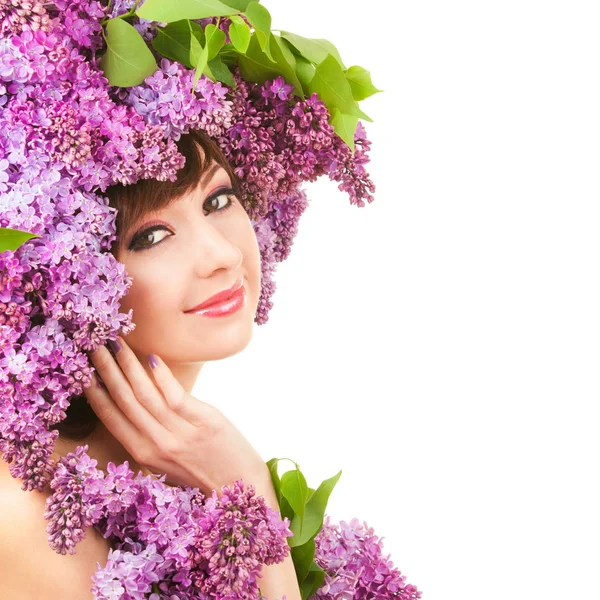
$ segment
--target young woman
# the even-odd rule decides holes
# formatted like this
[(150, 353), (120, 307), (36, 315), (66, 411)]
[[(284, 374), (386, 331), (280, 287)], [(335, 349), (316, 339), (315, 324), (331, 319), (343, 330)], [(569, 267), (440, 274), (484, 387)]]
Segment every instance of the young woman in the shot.
[(0, 12), (0, 418), (0, 538), (0, 597), (27, 599), (175, 600), (197, 598), (199, 590), (211, 597), (283, 599), (349, 597), (415, 599), (421, 595), (382, 554), (379, 540), (356, 522), (339, 530), (325, 522), (325, 504), (339, 474), (312, 491), (297, 471), (280, 483), (258, 452), (222, 412), (191, 393), (204, 362), (234, 356), (249, 344), (254, 323), (265, 324), (274, 286), (270, 278), (274, 264), (287, 258), (307, 199), (301, 184), (326, 174), (359, 207), (373, 200), (374, 186), (364, 168), (369, 146), (357, 101), (378, 92), (361, 66), (347, 70), (330, 42), (271, 33), (269, 12), (256, 2), (178, 3), (147, 1), (56, 0), (51, 3), (9, 3)]
[[(198, 487), (205, 495), (239, 479), (252, 484), (274, 510), (280, 510), (266, 462), (220, 410), (190, 395), (204, 362), (237, 354), (250, 343), (260, 292), (260, 252), (254, 229), (239, 197), (239, 182), (217, 145), (201, 132), (192, 130), (176, 144), (187, 160), (176, 181), (143, 180), (131, 186), (114, 186), (107, 193), (113, 207), (118, 208), (117, 238), (111, 251), (134, 281), (121, 303), (121, 313), (132, 311), (135, 328), (119, 345), (99, 348), (89, 356), (104, 384), (101, 388), (95, 374), (83, 397), (72, 399), (66, 419), (55, 426), (60, 432), (53, 457), (56, 461), (84, 443), (100, 469), (127, 461), (134, 472), (165, 474), (167, 484)], [(70, 598), (90, 598), (90, 578), (96, 569), (96, 561), (104, 565), (110, 545), (96, 532), (76, 557), (64, 562), (48, 548), (41, 508), (43, 498), (28, 493), (24, 506), (22, 493), (3, 462), (0, 486), (6, 503), (1, 517), (7, 555), (1, 562), (0, 587), (23, 598)], [(285, 594), (289, 600), (301, 598), (291, 555), (282, 563), (262, 567), (261, 593), (272, 599)], [(28, 567), (33, 568), (35, 563), (40, 578), (24, 577)], [(16, 516), (11, 500), (18, 500), (21, 508)], [(15, 544), (23, 543), (23, 552), (14, 553)], [(68, 572), (68, 580), (82, 582), (63, 587)], [(43, 499), (52, 493), (47, 487)], [(23, 540), (23, 527), (29, 532)]]

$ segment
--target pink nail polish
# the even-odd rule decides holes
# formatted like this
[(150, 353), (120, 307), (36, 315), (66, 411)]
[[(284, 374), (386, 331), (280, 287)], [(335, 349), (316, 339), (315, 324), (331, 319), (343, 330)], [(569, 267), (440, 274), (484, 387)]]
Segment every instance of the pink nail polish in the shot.
[(153, 354), (149, 354), (148, 357), (148, 362), (151, 368), (155, 369), (158, 365), (159, 364), (157, 359), (155, 355)]

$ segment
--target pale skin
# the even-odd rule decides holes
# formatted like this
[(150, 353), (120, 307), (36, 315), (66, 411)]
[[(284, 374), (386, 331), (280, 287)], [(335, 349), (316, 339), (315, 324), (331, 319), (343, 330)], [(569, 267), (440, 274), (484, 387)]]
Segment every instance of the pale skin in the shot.
[[(84, 392), (87, 400), (101, 421), (97, 430), (87, 440), (75, 442), (59, 439), (56, 448), (55, 459), (80, 445), (89, 444), (88, 454), (104, 469), (110, 460), (118, 464), (128, 460), (131, 470), (166, 474), (166, 484), (197, 487), (206, 495), (238, 479), (251, 484), (272, 508), (279, 509), (271, 479), (263, 458), (226, 416), (213, 405), (190, 394), (205, 361), (223, 359), (243, 350), (250, 340), (260, 293), (260, 253), (252, 224), (238, 198), (227, 193), (214, 193), (232, 187), (226, 169), (215, 165), (192, 193), (172, 202), (156, 214), (148, 214), (121, 235), (117, 259), (124, 264), (133, 281), (132, 287), (121, 301), (121, 312), (133, 311), (134, 332), (118, 338), (121, 348), (114, 357), (105, 345), (90, 354), (90, 360), (107, 387), (99, 387), (96, 374)], [(286, 596), (288, 600), (301, 600), (292, 558), (289, 554), (282, 563), (263, 567), (259, 584), (262, 595), (271, 600)], [(240, 277), (244, 280), (245, 302), (241, 309), (229, 316), (213, 318), (184, 313), (215, 293), (232, 286)], [(158, 358), (158, 366), (151, 368), (147, 359), (150, 352)], [(159, 222), (165, 229), (146, 230)], [(229, 209), (221, 210), (229, 200), (233, 202)]]

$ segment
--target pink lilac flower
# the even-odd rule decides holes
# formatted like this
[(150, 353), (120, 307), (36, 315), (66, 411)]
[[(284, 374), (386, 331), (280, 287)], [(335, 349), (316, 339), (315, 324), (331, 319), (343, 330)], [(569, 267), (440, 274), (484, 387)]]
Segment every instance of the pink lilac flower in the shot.
[(40, 30), (46, 31), (50, 25), (50, 17), (46, 11), (44, 2), (37, 0), (30, 0), (25, 2), (22, 0), (0, 0), (0, 34), (4, 35), (10, 32), (16, 33), (20, 33), (24, 28), (28, 28), (33, 31)]

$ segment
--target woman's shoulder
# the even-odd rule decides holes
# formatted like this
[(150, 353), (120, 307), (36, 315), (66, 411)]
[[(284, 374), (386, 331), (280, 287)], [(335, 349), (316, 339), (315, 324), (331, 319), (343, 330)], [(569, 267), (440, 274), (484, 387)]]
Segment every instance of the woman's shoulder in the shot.
[(0, 538), (3, 542), (0, 546), (0, 598), (41, 599), (59, 597), (64, 600), (92, 598), (91, 588), (92, 582), (91, 578), (97, 568), (97, 562), (102, 568), (106, 565), (110, 544), (95, 528), (88, 528), (84, 539), (77, 545), (75, 554), (60, 555), (50, 548), (46, 529), (48, 522), (44, 517), (46, 502), (52, 489), (25, 491), (21, 489), (21, 480), (12, 477), (7, 463), (0, 458)]

